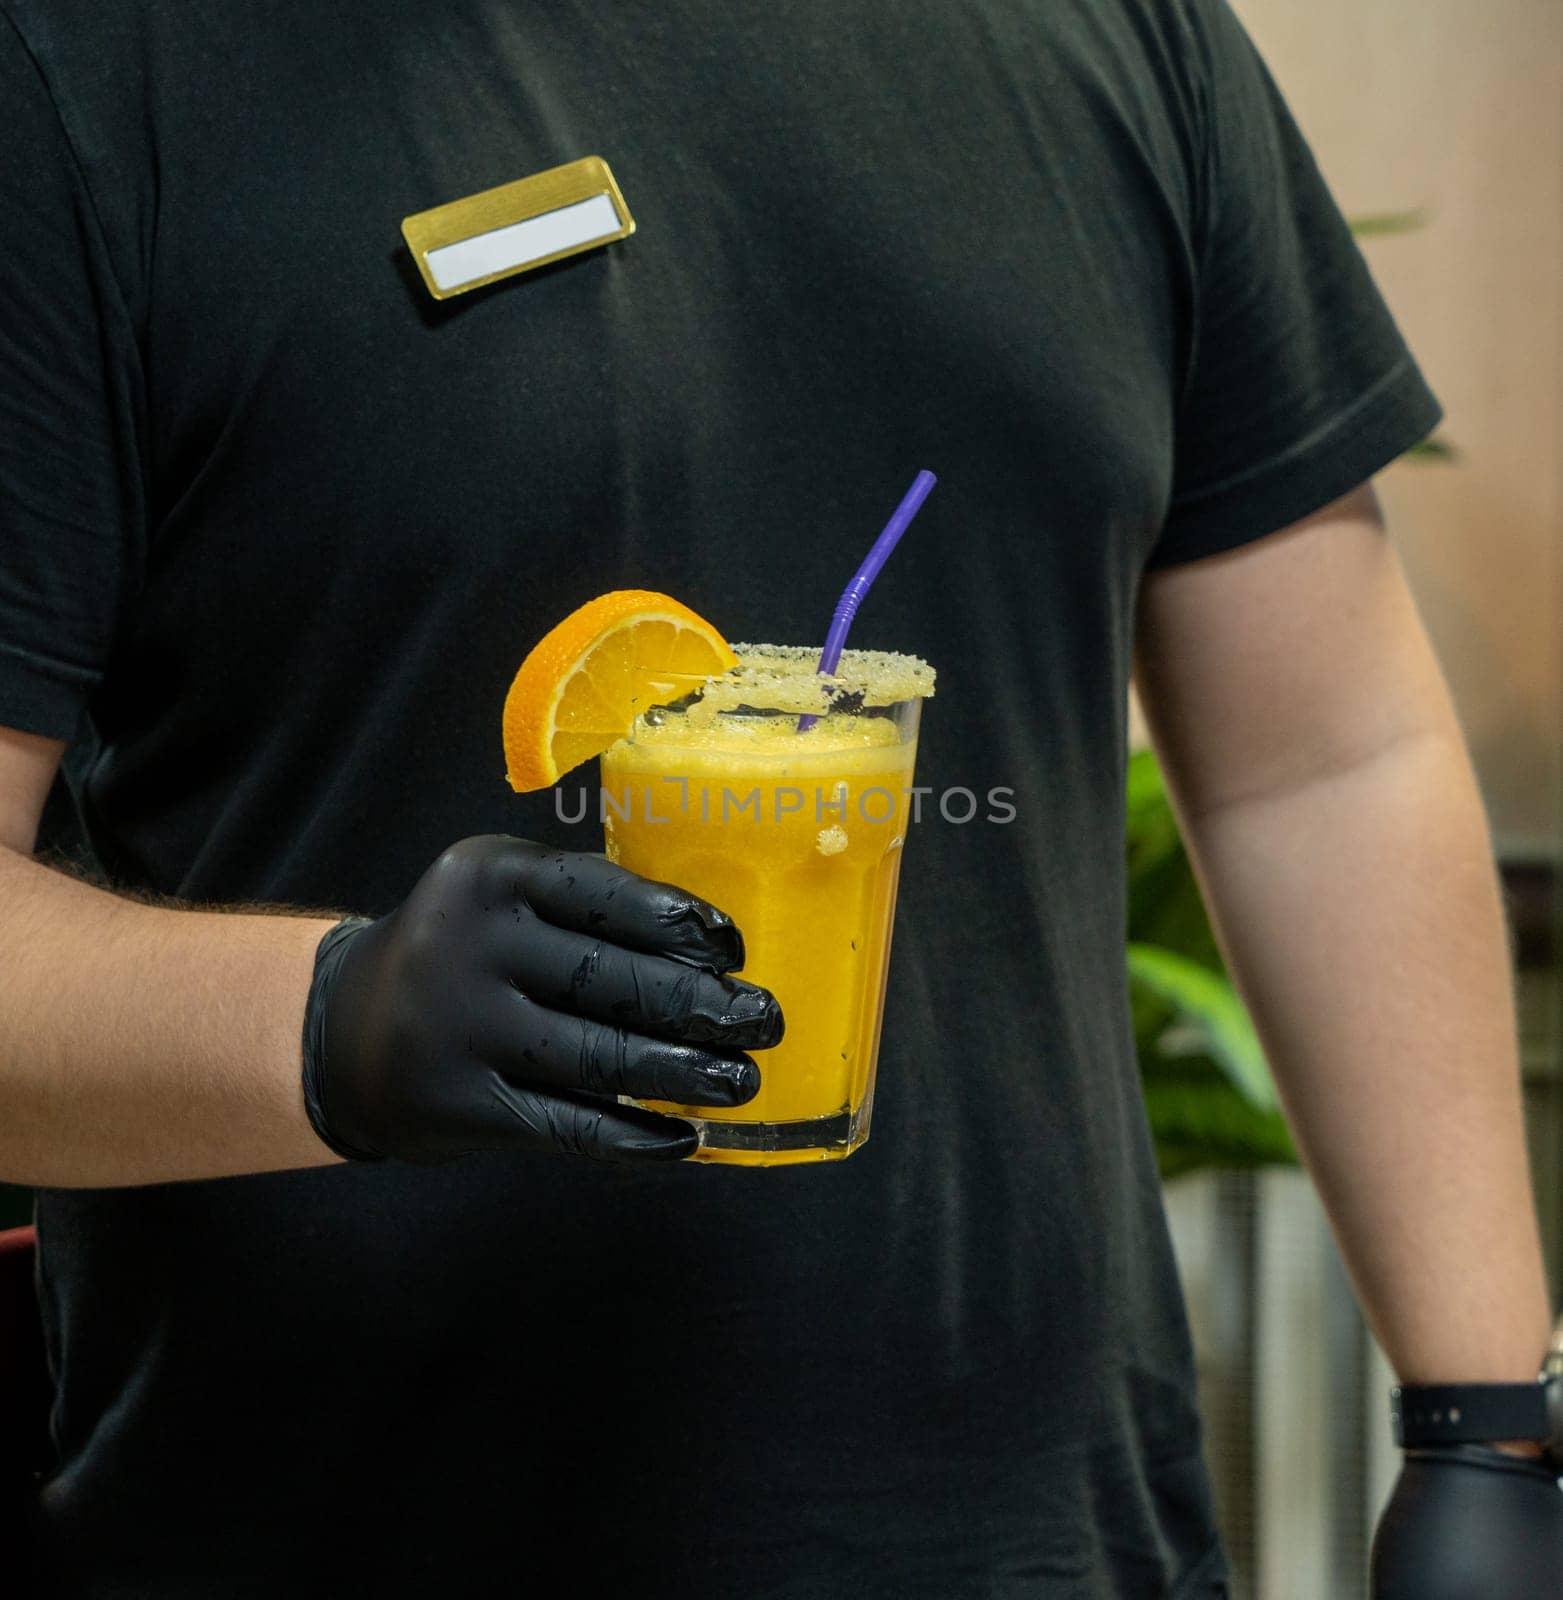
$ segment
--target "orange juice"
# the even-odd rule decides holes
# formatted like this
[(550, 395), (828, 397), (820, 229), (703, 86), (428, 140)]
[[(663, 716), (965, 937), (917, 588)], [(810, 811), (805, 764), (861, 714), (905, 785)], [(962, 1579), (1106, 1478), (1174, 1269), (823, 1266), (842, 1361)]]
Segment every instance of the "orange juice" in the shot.
[[(751, 1103), (729, 1110), (648, 1104), (694, 1121), (702, 1136), (696, 1160), (769, 1166), (847, 1156), (867, 1138), (900, 865), (908, 829), (921, 695), (931, 692), (931, 671), (901, 701), (872, 705), (873, 670), (845, 659), (842, 674), (870, 686), (840, 695), (851, 709), (832, 711), (799, 732), (797, 707), (820, 705), (818, 685), (807, 682), (809, 652), (785, 653), (780, 683), (755, 675), (755, 653), (736, 647), (752, 678), (745, 688), (728, 686), (687, 710), (654, 710), (601, 758), (607, 855), (637, 873), (681, 885), (730, 913), (745, 938), (743, 977), (774, 992), (787, 1021), (783, 1042), (756, 1054), (763, 1085)], [(879, 674), (881, 696), (909, 686), (905, 679), (886, 669)], [(857, 656), (902, 663), (911, 659), (858, 651)]]

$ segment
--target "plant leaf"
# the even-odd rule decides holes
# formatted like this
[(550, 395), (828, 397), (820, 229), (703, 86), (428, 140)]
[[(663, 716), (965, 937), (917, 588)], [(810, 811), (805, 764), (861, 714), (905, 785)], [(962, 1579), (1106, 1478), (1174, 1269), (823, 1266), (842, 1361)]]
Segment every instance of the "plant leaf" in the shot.
[(1208, 1167), (1243, 1167), (1298, 1164), (1298, 1156), (1285, 1120), (1279, 1110), (1261, 1111), (1249, 1105), (1211, 1060), (1204, 1058), (1157, 1065), (1146, 1074), (1144, 1086), (1147, 1111), (1163, 1178)]
[(1155, 752), (1149, 748), (1133, 752), (1128, 759), (1126, 774), (1126, 813), (1131, 825), (1138, 820), (1171, 814), (1164, 782)]
[(1126, 806), (1127, 894), (1127, 930), (1129, 940), (1171, 948), (1220, 972), (1224, 967), (1178, 828), (1154, 752), (1147, 750), (1134, 753), (1128, 764)]
[(1405, 457), (1412, 458), (1453, 462), (1460, 459), (1458, 450), (1451, 444), (1439, 438), (1427, 438), (1416, 443), (1403, 453)]
[(1250, 1019), (1230, 982), (1224, 976), (1172, 950), (1132, 941), (1126, 951), (1131, 986), (1140, 985), (1176, 1008), (1179, 1023), (1192, 1025), (1205, 1048), (1240, 1094), (1257, 1110), (1268, 1111), (1278, 1108), (1278, 1098)]
[(1352, 233), (1358, 237), (1370, 237), (1406, 233), (1424, 228), (1430, 219), (1430, 214), (1424, 207), (1408, 211), (1370, 214), (1350, 219), (1349, 224)]

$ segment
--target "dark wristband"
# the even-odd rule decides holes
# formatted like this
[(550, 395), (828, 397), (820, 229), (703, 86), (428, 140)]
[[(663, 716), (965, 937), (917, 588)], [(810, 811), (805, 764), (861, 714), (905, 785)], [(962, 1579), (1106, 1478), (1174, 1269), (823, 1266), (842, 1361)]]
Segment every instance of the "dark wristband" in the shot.
[(1391, 1389), (1391, 1414), (1396, 1442), (1404, 1447), (1514, 1439), (1547, 1440), (1549, 1427), (1546, 1389), (1540, 1382), (1529, 1384), (1404, 1385)]
[(302, 1081), (306, 1112), (315, 1134), (333, 1151), (351, 1161), (383, 1161), (382, 1153), (360, 1149), (339, 1138), (328, 1125), (323, 1107), (325, 1047), (325, 1000), (352, 938), (374, 919), (351, 915), (328, 930), (317, 946), (313, 976), (306, 1003), (303, 1030), (302, 1055), (303, 1064)]

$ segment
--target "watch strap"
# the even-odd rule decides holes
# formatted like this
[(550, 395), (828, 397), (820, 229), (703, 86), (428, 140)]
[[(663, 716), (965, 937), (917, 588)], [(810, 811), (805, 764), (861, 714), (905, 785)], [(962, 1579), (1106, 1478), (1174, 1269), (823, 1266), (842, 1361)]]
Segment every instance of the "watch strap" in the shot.
[(1541, 1382), (1489, 1384), (1405, 1385), (1390, 1389), (1391, 1417), (1396, 1443), (1401, 1447), (1501, 1440), (1548, 1440), (1550, 1429), (1545, 1386)]

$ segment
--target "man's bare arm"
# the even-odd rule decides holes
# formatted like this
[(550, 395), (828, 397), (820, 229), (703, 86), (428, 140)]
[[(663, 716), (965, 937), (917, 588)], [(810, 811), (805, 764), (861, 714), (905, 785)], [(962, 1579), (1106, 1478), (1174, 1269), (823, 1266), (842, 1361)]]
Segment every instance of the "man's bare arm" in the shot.
[(1260, 1031), (1295, 1138), (1320, 1192), (1371, 1326), (1402, 1381), (1526, 1381), (1536, 1376), (1550, 1317), (1524, 1135), (1509, 957), (1487, 827), (1460, 729), (1369, 486), (1291, 528), (1230, 553), (1149, 574), (1141, 598), (1136, 680), (1227, 959)]
[(315, 947), (331, 919), (166, 909), (127, 901), (32, 861), (39, 815), (62, 750), (58, 742), (0, 729), (0, 1181), (51, 1186), (126, 1185), (325, 1165), (340, 1159), (319, 1141), (306, 1118), (300, 1083), (301, 1030)]

